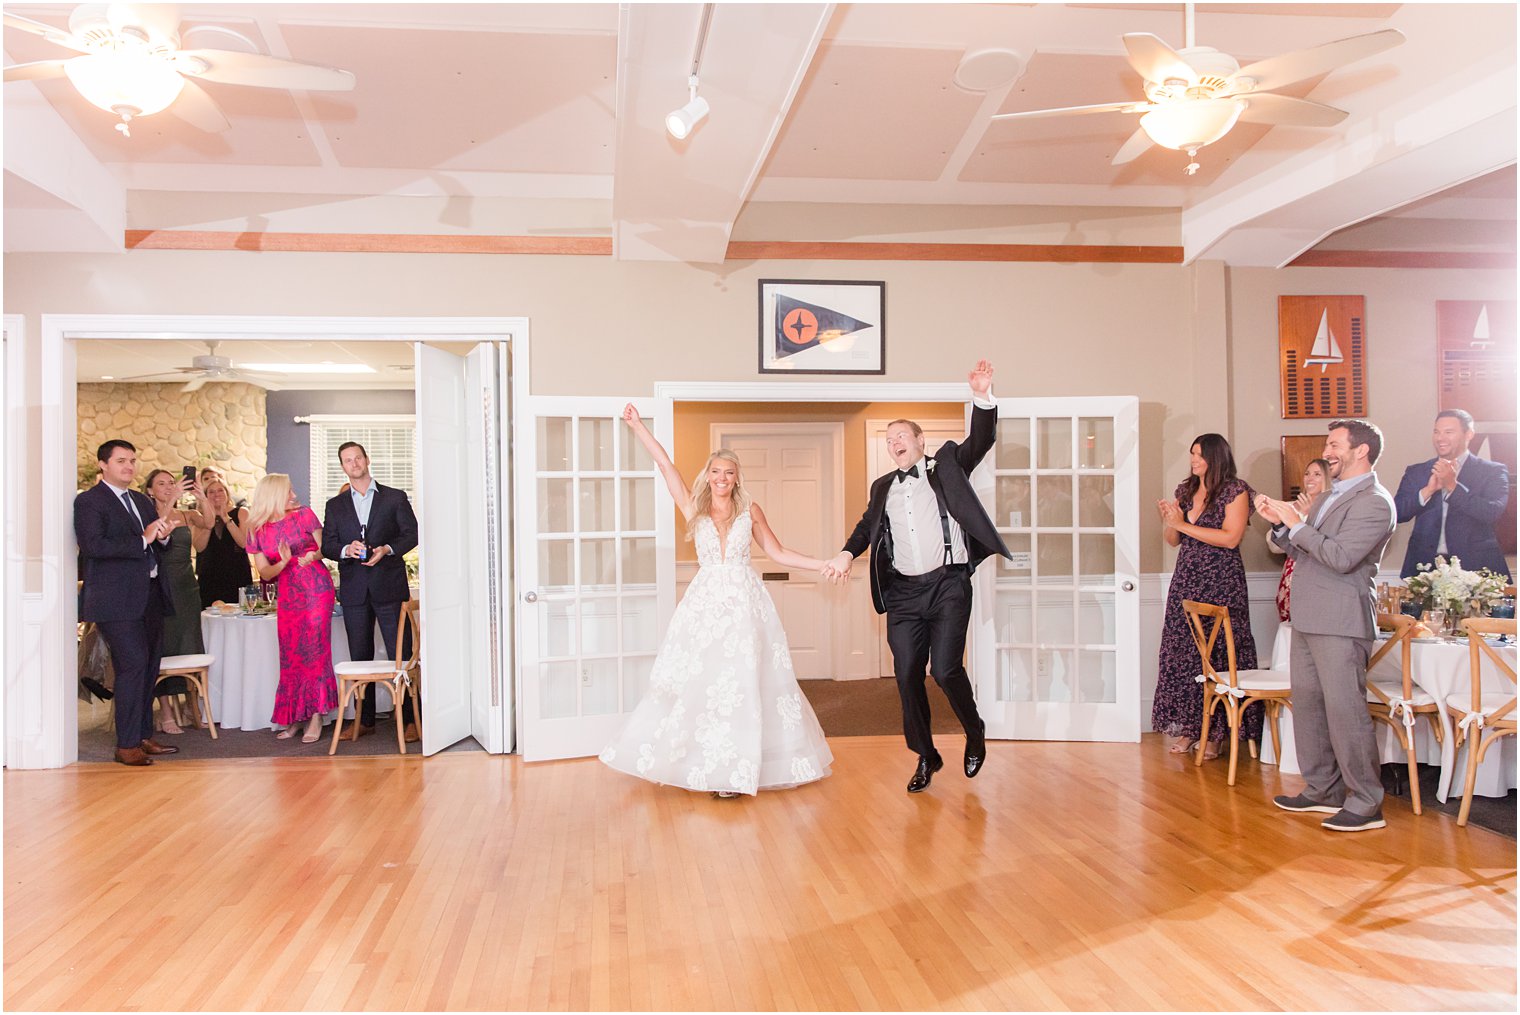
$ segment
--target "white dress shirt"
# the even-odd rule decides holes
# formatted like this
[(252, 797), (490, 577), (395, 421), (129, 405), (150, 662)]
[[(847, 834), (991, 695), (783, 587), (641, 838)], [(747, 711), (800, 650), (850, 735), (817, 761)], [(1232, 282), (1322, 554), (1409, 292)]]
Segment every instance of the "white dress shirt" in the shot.
[[(894, 569), (901, 574), (915, 577), (945, 565), (944, 538), (938, 499), (927, 478), (927, 469), (935, 460), (925, 455), (917, 464), (917, 475), (891, 479), (886, 499), (885, 515), (892, 534)], [(966, 563), (969, 559), (963, 531), (955, 519), (946, 513), (950, 535), (952, 563)], [(983, 409), (996, 408), (989, 389), (987, 399), (973, 397), (973, 404)]]

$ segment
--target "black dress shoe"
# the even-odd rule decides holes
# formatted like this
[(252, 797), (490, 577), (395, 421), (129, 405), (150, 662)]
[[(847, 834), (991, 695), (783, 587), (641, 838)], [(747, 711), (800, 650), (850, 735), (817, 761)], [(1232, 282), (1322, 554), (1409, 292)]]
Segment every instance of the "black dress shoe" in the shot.
[(985, 723), (983, 722), (981, 728), (981, 733), (974, 742), (968, 736), (964, 757), (964, 771), (967, 778), (972, 778), (979, 772), (986, 758), (985, 731)]
[(907, 786), (908, 793), (918, 793), (926, 789), (930, 784), (933, 774), (943, 767), (943, 758), (937, 757), (932, 760), (921, 756), (914, 775)]
[(92, 677), (83, 677), (79, 680), (85, 688), (96, 697), (103, 701), (110, 701), (114, 696), (113, 691), (105, 686), (104, 684)]

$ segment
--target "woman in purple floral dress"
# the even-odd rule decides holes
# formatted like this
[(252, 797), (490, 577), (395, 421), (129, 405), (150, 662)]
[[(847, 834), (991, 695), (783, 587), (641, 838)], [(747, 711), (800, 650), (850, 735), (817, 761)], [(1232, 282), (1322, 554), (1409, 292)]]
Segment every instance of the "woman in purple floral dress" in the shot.
[[(1202, 686), (1195, 679), (1201, 670), (1199, 654), (1182, 607), (1182, 600), (1206, 602), (1227, 607), (1234, 637), (1237, 669), (1255, 669), (1257, 661), (1249, 614), (1246, 577), (1239, 549), (1252, 510), (1250, 486), (1238, 478), (1230, 445), (1221, 435), (1210, 433), (1197, 437), (1190, 448), (1190, 477), (1175, 490), (1175, 500), (1157, 502), (1167, 543), (1179, 549), (1166, 603), (1159, 662), (1159, 677), (1153, 705), (1153, 728), (1169, 737), (1169, 750), (1180, 755), (1193, 750), (1199, 738), (1202, 720)], [(1260, 739), (1263, 707), (1256, 702), (1243, 715), (1240, 737), (1244, 740)], [(1217, 757), (1229, 727), (1224, 722), (1211, 723), (1209, 744), (1204, 746), (1204, 758)], [(1218, 670), (1228, 670), (1224, 638), (1215, 643), (1212, 663)]]
[(254, 492), (246, 548), (260, 577), (267, 581), (278, 579), (277, 627), (280, 653), (280, 675), (271, 722), (284, 728), (277, 736), (283, 739), (292, 737), (299, 722), (308, 722), (301, 742), (312, 743), (320, 737), (324, 713), (337, 707), (338, 697), (331, 652), (331, 623), (335, 594), (332, 580), (320, 554), (321, 524), (313, 511), (299, 504), (287, 475), (275, 473), (261, 478)]

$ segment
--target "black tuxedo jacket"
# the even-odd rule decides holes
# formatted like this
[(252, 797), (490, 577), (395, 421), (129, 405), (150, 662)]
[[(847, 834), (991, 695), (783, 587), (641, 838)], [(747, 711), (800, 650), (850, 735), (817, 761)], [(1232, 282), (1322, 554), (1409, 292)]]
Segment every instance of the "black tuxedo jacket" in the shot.
[[(997, 409), (974, 407), (969, 435), (963, 442), (948, 441), (932, 456), (924, 459), (928, 481), (942, 505), (963, 530), (971, 569), (975, 570), (982, 560), (991, 555), (1011, 556), (971, 485), (969, 475), (993, 445), (996, 435)], [(896, 575), (893, 565), (891, 532), (885, 514), (886, 499), (896, 475), (896, 470), (877, 479), (872, 485), (867, 509), (843, 548), (858, 558), (868, 548), (871, 552), (870, 578), (873, 605), (878, 613), (885, 613), (884, 592)], [(931, 461), (935, 468), (926, 468)]]
[(370, 546), (389, 545), (393, 551), (372, 567), (359, 560), (341, 557), (343, 548), (361, 537), (359, 520), (349, 491), (340, 492), (326, 503), (323, 524), (322, 552), (324, 557), (337, 561), (339, 570), (338, 600), (346, 604), (403, 602), (410, 597), (403, 555), (418, 545), (418, 527), (415, 515), (405, 492), (374, 483), (375, 492), (364, 540)]
[(74, 504), (74, 523), (79, 552), (80, 576), (83, 583), (80, 591), (79, 616), (81, 621), (105, 622), (133, 620), (143, 616), (151, 596), (157, 596), (165, 616), (175, 613), (166, 582), (151, 580), (148, 574), (159, 558), (160, 546), (156, 541), (143, 548), (143, 528), (159, 516), (156, 507), (148, 497), (132, 489), (127, 492), (142, 519), (141, 525), (124, 506), (114, 490), (102, 481), (76, 496)]

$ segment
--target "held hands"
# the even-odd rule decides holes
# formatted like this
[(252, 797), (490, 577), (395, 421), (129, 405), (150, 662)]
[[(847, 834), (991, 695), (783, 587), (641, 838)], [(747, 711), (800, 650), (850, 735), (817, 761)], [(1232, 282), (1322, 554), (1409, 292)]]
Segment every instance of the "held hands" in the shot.
[(848, 580), (854, 558), (850, 553), (842, 551), (839, 555), (825, 563), (820, 572), (823, 577), (837, 584)]
[(977, 397), (986, 398), (990, 390), (993, 373), (993, 368), (989, 361), (984, 359), (978, 361), (975, 367), (968, 375), (968, 381), (972, 391)]

